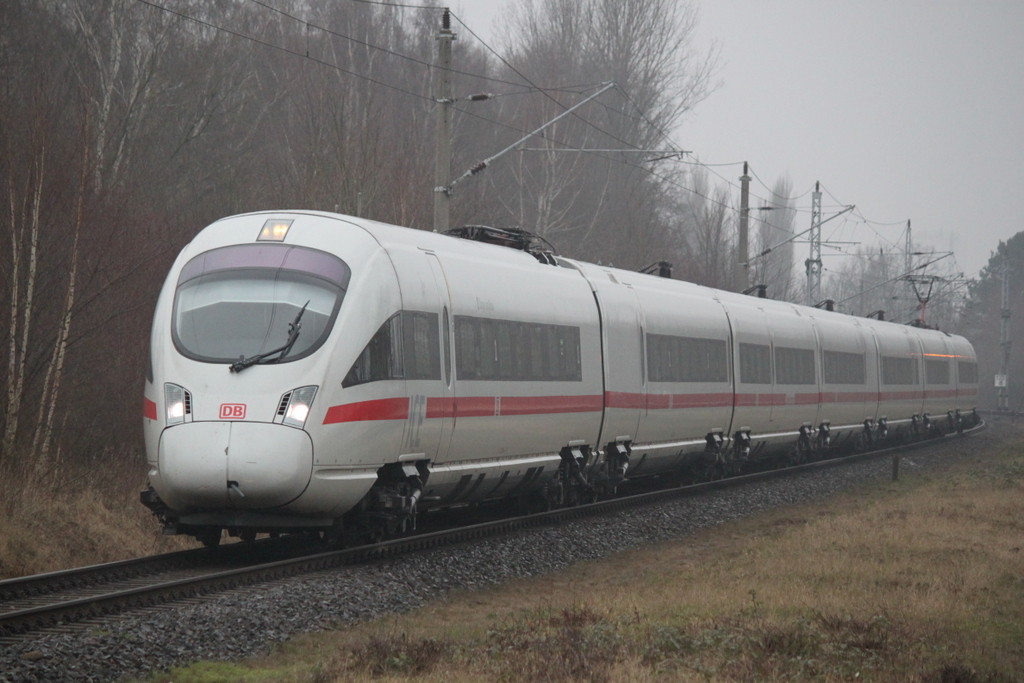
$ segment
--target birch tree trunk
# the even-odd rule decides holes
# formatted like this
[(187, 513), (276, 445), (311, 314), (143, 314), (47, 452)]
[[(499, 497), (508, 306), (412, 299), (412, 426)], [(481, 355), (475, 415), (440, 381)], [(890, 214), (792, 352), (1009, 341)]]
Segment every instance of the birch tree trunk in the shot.
[(73, 240), (70, 269), (61, 320), (51, 359), (47, 371), (40, 400), (31, 453), (35, 457), (34, 469), (35, 479), (40, 480), (49, 470), (49, 452), (53, 437), (53, 425), (55, 410), (59, 397), (65, 359), (75, 302), (79, 257), (79, 245), (83, 221), (84, 205), (89, 167), (89, 134), (88, 115), (86, 115), (83, 131), (83, 157), (73, 233)]
[[(38, 263), (38, 251), (40, 220), (40, 207), (43, 189), (45, 146), (41, 145), (32, 170), (23, 191), (28, 199), (26, 210), (28, 215), (20, 215), (17, 188), (12, 175), (9, 185), (10, 214), (12, 238), (12, 259), (16, 265), (12, 272), (11, 319), (7, 400), (2, 452), (4, 459), (9, 461), (12, 457), (17, 435), (25, 383), (25, 374), (33, 312), (34, 295)], [(19, 301), (19, 288), (21, 252), (24, 248), (25, 222), (29, 225), (28, 262), (25, 274), (26, 288), (24, 299)]]

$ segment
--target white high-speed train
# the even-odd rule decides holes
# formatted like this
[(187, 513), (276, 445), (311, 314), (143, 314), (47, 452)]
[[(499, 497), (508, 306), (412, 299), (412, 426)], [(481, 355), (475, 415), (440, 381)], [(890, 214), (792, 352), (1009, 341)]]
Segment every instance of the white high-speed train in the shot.
[(975, 351), (964, 337), (716, 290), (684, 282), (493, 244), (500, 231), (478, 229), (491, 243), (396, 227), (353, 217), (309, 211), (272, 211), (224, 218), (201, 231), (176, 259), (157, 302), (144, 404), (144, 424), (150, 487), (141, 497), (173, 533), (189, 534), (212, 546), (225, 529), (236, 535), (301, 531), (379, 533), (401, 525), (419, 510), (514, 497), (559, 505), (630, 479), (657, 475), (724, 472), (760, 458), (801, 459), (839, 439), (877, 440), (912, 431), (957, 428), (973, 409), (978, 387)]

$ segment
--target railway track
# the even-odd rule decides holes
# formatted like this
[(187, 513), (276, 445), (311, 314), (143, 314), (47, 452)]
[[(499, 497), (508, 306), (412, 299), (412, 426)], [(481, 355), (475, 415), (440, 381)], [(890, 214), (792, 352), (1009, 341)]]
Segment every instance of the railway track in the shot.
[[(257, 584), (504, 534), (527, 528), (553, 525), (584, 517), (599, 515), (763, 480), (873, 459), (935, 444), (939, 440), (931, 439), (790, 467), (600, 501), (574, 507), (419, 534), (355, 548), (324, 550), (324, 546), (297, 539), (268, 539), (249, 544), (232, 544), (215, 550), (199, 549), (0, 581), (0, 641), (8, 641), (46, 630), (73, 628), (75, 624), (89, 623), (117, 614)], [(961, 434), (950, 434), (942, 439), (964, 438), (983, 429), (983, 423)]]

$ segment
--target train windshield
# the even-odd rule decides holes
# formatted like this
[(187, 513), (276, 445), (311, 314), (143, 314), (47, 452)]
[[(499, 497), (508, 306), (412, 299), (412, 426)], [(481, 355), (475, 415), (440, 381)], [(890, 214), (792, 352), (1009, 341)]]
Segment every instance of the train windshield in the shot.
[[(288, 347), (284, 353), (272, 353), (263, 362), (287, 362), (305, 357), (316, 351), (329, 335), (348, 285), (351, 269), (337, 257), (318, 250), (275, 244), (248, 244), (215, 249), (193, 258), (182, 269), (175, 295), (172, 333), (176, 348), (186, 357), (206, 362), (231, 363)], [(301, 329), (292, 340), (289, 333), (301, 310)]]

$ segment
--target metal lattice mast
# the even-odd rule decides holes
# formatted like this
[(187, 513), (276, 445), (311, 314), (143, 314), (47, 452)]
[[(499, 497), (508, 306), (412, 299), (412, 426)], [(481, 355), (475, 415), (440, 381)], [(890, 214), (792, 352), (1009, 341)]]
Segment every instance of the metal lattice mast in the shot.
[(807, 304), (814, 307), (821, 299), (821, 272), (822, 268), (821, 253), (821, 200), (820, 183), (816, 181), (815, 190), (812, 195), (812, 206), (811, 227), (809, 236), (810, 248), (810, 257), (805, 261), (807, 278)]
[(1010, 311), (1009, 304), (1010, 299), (1009, 278), (1009, 258), (1004, 258), (1002, 273), (1002, 296), (1000, 333), (1002, 353), (1002, 361), (999, 381), (997, 381), (998, 391), (998, 409), (1002, 411), (1009, 411), (1009, 400), (1008, 396), (1009, 390), (1008, 372), (1011, 344), (1009, 326)]

